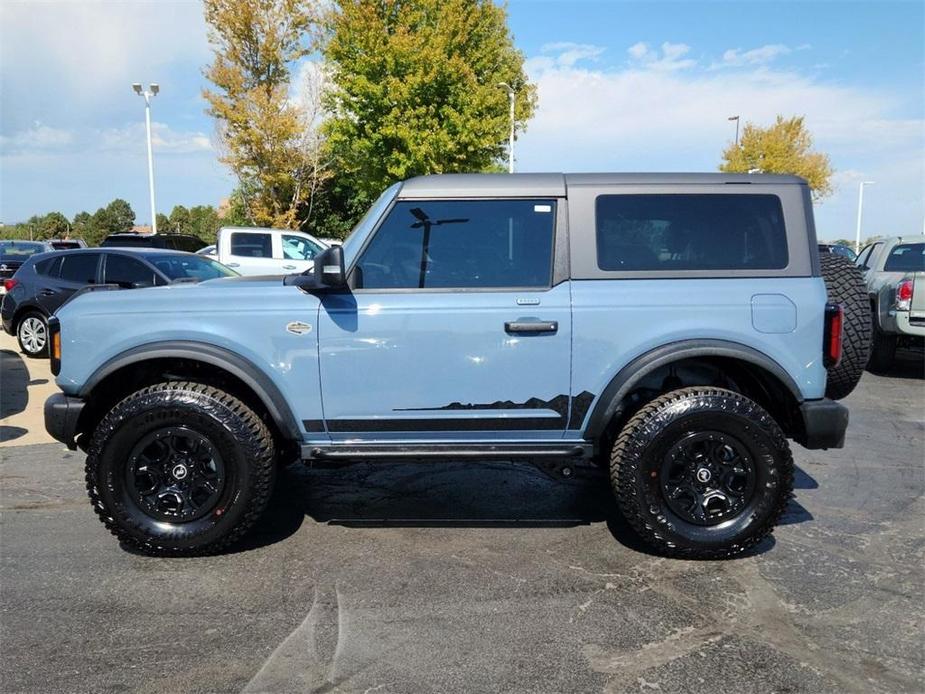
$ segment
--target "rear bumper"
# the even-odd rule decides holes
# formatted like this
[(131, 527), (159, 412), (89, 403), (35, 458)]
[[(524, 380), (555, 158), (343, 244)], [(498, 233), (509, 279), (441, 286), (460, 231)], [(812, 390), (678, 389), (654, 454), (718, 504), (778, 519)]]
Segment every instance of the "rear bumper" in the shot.
[(803, 437), (796, 440), (805, 448), (814, 449), (843, 448), (845, 436), (849, 420), (849, 410), (843, 405), (827, 398), (825, 399), (804, 401), (800, 406), (800, 410), (803, 423)]
[(47, 399), (44, 406), (45, 430), (55, 439), (63, 443), (71, 450), (75, 450), (77, 446), (75, 439), (79, 417), (85, 404), (85, 400), (60, 393), (55, 393)]

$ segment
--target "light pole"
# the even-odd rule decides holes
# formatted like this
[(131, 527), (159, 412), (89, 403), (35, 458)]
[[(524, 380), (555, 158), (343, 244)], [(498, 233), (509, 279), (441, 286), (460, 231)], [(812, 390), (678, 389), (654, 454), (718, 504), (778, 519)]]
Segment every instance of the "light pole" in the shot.
[(157, 234), (154, 180), (153, 159), (150, 112), (150, 99), (159, 93), (159, 85), (155, 83), (151, 83), (148, 90), (143, 90), (141, 83), (133, 83), (132, 87), (136, 94), (142, 96), (145, 102), (145, 115), (147, 142), (149, 187), (151, 214), (151, 225), (153, 234)]
[(740, 119), (739, 115), (734, 115), (736, 116), (731, 116), (726, 119), (729, 121), (735, 121), (736, 125), (735, 138), (735, 146), (738, 147), (739, 141), (739, 123)]
[(514, 149), (515, 127), (515, 102), (516, 94), (514, 89), (507, 82), (502, 82), (497, 85), (506, 90), (509, 97), (510, 131), (509, 138), (509, 173), (514, 173)]
[(861, 181), (859, 185), (858, 211), (857, 216), (856, 237), (855, 252), (859, 254), (860, 248), (860, 241), (862, 222), (863, 198), (865, 185), (871, 185), (875, 183), (874, 181)]

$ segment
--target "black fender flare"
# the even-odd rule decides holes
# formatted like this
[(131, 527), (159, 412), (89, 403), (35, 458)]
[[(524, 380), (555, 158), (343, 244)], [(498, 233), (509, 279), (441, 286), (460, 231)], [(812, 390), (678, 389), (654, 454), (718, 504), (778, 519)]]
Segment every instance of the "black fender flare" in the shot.
[(592, 410), (584, 435), (585, 440), (596, 441), (618, 410), (623, 400), (633, 389), (640, 380), (659, 367), (685, 359), (697, 357), (723, 357), (741, 360), (762, 368), (778, 379), (791, 393), (799, 404), (804, 398), (797, 384), (785, 369), (770, 357), (755, 349), (735, 342), (716, 339), (691, 339), (665, 344), (635, 358), (620, 370), (606, 387)]
[(207, 343), (177, 340), (156, 342), (132, 348), (115, 356), (96, 369), (80, 389), (78, 395), (83, 398), (88, 397), (94, 388), (108, 376), (125, 367), (153, 359), (186, 359), (203, 362), (224, 370), (241, 381), (254, 392), (264, 405), (281, 433), (290, 440), (301, 442), (303, 437), (299, 425), (284, 396), (266, 373), (246, 358), (228, 349)]

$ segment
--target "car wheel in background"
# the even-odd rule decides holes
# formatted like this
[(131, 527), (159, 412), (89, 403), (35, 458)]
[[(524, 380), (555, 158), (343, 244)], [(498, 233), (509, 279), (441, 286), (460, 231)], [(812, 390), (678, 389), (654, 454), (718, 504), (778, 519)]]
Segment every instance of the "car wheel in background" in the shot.
[(17, 325), (16, 332), (17, 338), (21, 351), (28, 356), (36, 358), (46, 356), (48, 344), (48, 332), (47, 321), (41, 313), (35, 312), (29, 312), (20, 319)]
[(821, 268), (829, 302), (841, 305), (844, 311), (842, 353), (839, 363), (829, 368), (825, 393), (826, 397), (837, 400), (845, 397), (853, 391), (859, 381), (868, 362), (871, 345), (871, 322), (870, 305), (866, 286), (860, 269), (846, 257), (831, 253), (820, 254)]

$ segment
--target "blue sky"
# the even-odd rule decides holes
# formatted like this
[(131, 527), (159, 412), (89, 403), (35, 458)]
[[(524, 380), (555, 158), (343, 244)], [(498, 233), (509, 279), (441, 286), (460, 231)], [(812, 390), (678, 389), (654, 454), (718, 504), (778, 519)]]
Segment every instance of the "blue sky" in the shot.
[[(922, 233), (925, 192), (925, 2), (684, 2), (603, 2), (511, 0), (510, 23), (541, 97), (537, 114), (517, 143), (519, 171), (714, 171), (734, 131), (729, 114), (765, 125), (778, 113), (804, 115), (820, 149), (829, 153), (836, 171), (836, 193), (816, 208), (817, 226), (823, 239), (854, 235), (858, 181), (876, 180), (865, 193), (864, 235)], [(149, 220), (142, 102), (130, 89), (131, 81), (159, 81), (163, 91), (154, 101), (157, 208), (166, 213), (175, 205), (218, 204), (234, 183), (216, 159), (213, 124), (203, 111), (201, 70), (210, 56), (199, 2), (6, 2), (0, 4), (0, 221), (16, 222), (36, 213), (92, 211), (117, 196), (129, 199), (142, 223)]]

